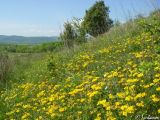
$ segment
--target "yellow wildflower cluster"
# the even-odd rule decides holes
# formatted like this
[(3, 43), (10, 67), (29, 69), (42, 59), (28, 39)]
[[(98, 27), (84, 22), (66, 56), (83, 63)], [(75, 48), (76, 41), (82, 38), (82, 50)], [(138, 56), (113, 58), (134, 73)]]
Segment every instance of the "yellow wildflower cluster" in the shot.
[[(106, 44), (97, 48), (89, 49), (84, 52), (80, 52), (70, 58), (60, 60), (59, 53), (57, 60), (54, 60), (55, 64), (49, 78), (41, 79), (37, 82), (29, 83), (24, 83), (17, 85), (12, 89), (1, 93), (1, 100), (5, 102), (6, 108), (8, 108), (5, 112), (4, 119), (51, 119), (72, 120), (76, 119), (78, 120), (82, 119), (87, 120), (92, 119), (99, 120), (104, 119), (108, 120), (125, 119), (134, 119), (136, 115), (145, 113), (145, 114), (157, 116), (160, 114), (160, 93), (159, 95), (160, 87), (160, 55), (155, 51), (153, 47), (155, 36), (153, 40), (152, 35), (146, 33), (142, 33), (134, 38), (122, 39), (119, 35), (115, 44), (106, 46)], [(104, 40), (101, 42), (108, 42)], [(121, 38), (122, 41), (118, 40)]]

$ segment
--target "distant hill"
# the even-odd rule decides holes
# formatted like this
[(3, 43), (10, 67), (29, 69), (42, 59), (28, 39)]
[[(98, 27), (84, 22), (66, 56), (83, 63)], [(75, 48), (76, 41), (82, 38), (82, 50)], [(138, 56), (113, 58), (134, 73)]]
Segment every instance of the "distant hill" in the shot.
[(49, 42), (57, 41), (58, 39), (59, 38), (55, 36), (51, 37), (31, 37), (17, 36), (12, 36), (0, 35), (0, 44), (39, 44)]

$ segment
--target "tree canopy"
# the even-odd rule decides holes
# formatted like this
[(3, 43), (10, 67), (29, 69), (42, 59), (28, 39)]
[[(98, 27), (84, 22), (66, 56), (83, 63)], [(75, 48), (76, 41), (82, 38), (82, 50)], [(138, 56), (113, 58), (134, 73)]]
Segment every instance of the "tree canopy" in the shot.
[(105, 5), (104, 1), (97, 1), (90, 9), (86, 11), (86, 14), (84, 18), (83, 25), (83, 26), (86, 31), (86, 32), (95, 37), (99, 35), (100, 34), (102, 34), (109, 30), (113, 23), (113, 22), (109, 17), (109, 7), (105, 6)]

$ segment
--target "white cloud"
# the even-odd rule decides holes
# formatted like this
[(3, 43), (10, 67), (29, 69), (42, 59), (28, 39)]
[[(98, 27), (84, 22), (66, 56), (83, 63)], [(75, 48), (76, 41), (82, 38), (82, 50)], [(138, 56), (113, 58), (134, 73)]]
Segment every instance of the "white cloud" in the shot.
[(45, 26), (41, 25), (37, 26), (38, 25), (24, 24), (17, 24), (11, 23), (7, 24), (9, 23), (4, 24), (0, 23), (0, 35), (14, 35), (29, 36), (55, 36), (59, 35), (60, 30), (57, 28), (52, 27), (54, 26)]

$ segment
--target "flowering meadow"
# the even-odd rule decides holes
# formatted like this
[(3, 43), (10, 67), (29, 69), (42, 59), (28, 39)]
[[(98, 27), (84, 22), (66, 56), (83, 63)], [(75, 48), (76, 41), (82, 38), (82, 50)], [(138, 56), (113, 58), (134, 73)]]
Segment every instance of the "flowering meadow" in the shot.
[(160, 41), (160, 17), (159, 13), (155, 13), (146, 18), (140, 18), (115, 28), (114, 27), (107, 33), (83, 45), (68, 51), (62, 51), (55, 53), (51, 53), (47, 58), (32, 66), (26, 73), (26, 78), (20, 83), (15, 83), (11, 89), (0, 92), (0, 119), (13, 120), (124, 120), (141, 119), (141, 115), (145, 116), (160, 117)]

